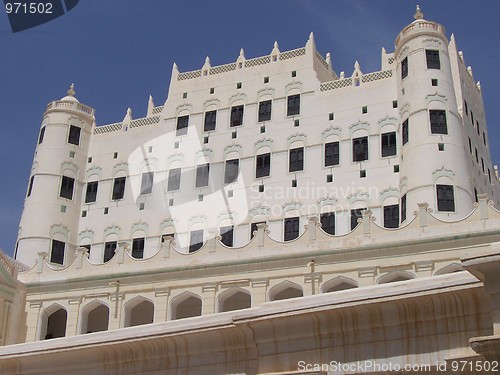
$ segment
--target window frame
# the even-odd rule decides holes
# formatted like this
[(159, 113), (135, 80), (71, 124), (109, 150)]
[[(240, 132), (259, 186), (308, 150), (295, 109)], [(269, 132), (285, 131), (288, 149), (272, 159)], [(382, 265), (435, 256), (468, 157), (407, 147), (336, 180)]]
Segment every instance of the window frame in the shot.
[(406, 56), (401, 62), (401, 78), (402, 80), (406, 78), (408, 75), (409, 71), (408, 56)]
[[(324, 166), (327, 167), (333, 166), (340, 165), (340, 141), (335, 141), (331, 142), (326, 142), (324, 145)], [(328, 146), (331, 146), (332, 149), (330, 153), (327, 150)], [(330, 159), (332, 160), (328, 161), (326, 161)]]
[[(204, 233), (204, 229), (199, 229), (201, 230), (191, 230), (190, 233), (190, 240), (189, 245), (188, 252), (191, 253), (198, 251), (203, 245), (204, 244), (203, 239)], [(201, 242), (193, 242), (193, 240), (196, 240), (196, 237), (201, 237)]]
[(114, 257), (117, 247), (117, 241), (108, 241), (104, 243), (103, 256), (103, 263), (107, 263), (108, 262)]
[[(335, 235), (336, 233), (336, 221), (335, 212), (328, 212), (320, 214), (320, 218), (321, 228), (324, 232), (331, 235)], [(332, 224), (331, 226), (332, 222), (333, 220), (333, 226)]]
[[(199, 164), (196, 166), (195, 183), (195, 188), (201, 188), (209, 186), (210, 170), (210, 163), (202, 163), (204, 164)], [(206, 173), (204, 172), (206, 169)]]
[[(369, 160), (369, 151), (368, 136), (364, 136), (360, 137), (352, 138), (352, 158), (353, 162), (361, 162)], [(366, 144), (366, 148), (365, 150), (361, 150), (362, 153), (363, 151), (363, 159), (358, 158), (360, 152), (357, 152), (356, 148), (362, 146), (360, 145)], [(360, 142), (358, 145), (354, 142)]]
[(407, 144), (409, 141), (409, 118), (407, 118), (402, 124), (402, 144), (403, 146)]
[[(399, 204), (393, 204), (395, 205), (391, 205), (383, 206), (383, 210), (384, 228), (389, 228), (393, 229), (399, 227), (400, 219), (400, 209)], [(396, 213), (396, 217), (394, 217), (394, 213)]]
[(427, 49), (425, 50), (426, 56), (426, 63), (427, 69), (436, 69), (440, 70), (441, 69), (440, 56), (440, 50)]
[[(125, 192), (126, 182), (127, 177), (125, 176), (123, 177), (116, 177), (113, 179), (113, 183), (112, 194), (111, 200), (116, 201), (124, 199)], [(116, 196), (121, 195), (118, 197)]]
[[(255, 158), (255, 177), (256, 179), (260, 178), (269, 177), (271, 174), (271, 152), (266, 153), (258, 154), (257, 154)], [(262, 165), (259, 169), (259, 160), (263, 160)], [(261, 173), (266, 173), (267, 171), (267, 174), (260, 174), (257, 172), (261, 171)], [(268, 159), (268, 163), (264, 163), (267, 161)], [(265, 165), (268, 164), (267, 166)]]
[(290, 173), (303, 171), (304, 169), (304, 163), (305, 149), (302, 145), (301, 147), (297, 147), (292, 149), (289, 149), (289, 155), (288, 172)]
[(146, 195), (151, 194), (153, 190), (154, 180), (154, 172), (148, 171), (150, 172), (144, 172), (141, 174), (141, 178), (140, 195)]
[(298, 94), (288, 95), (287, 98), (287, 117), (289, 116), (293, 116), (300, 115), (301, 99), (301, 95), (300, 93)]
[(65, 250), (66, 244), (65, 242), (54, 239), (52, 239), (51, 244), (51, 248), (50, 261), (51, 263), (55, 263), (60, 265), (64, 265)]
[(98, 181), (89, 181), (91, 182), (87, 182), (87, 184), (85, 196), (85, 201), (84, 199), (85, 204), (94, 203), (95, 203), (97, 199), (98, 185)]
[(234, 245), (234, 225), (229, 225), (231, 226), (225, 226), (220, 228), (220, 231), (221, 241), (225, 246), (229, 247), (233, 247)]
[(68, 135), (67, 142), (68, 144), (72, 144), (78, 146), (80, 145), (81, 137), (81, 130), (83, 130), (79, 127), (74, 125), (70, 125)]
[(259, 102), (258, 111), (258, 122), (260, 122), (271, 121), (272, 111), (272, 100), (270, 99), (268, 100), (261, 101)]
[(179, 116), (177, 117), (176, 126), (176, 136), (180, 136), (185, 135), (188, 133), (189, 119), (189, 115), (182, 115), (184, 116)]
[[(397, 156), (397, 138), (396, 131), (392, 131), (390, 132), (382, 133), (381, 136), (381, 158)], [(388, 144), (384, 145), (384, 144), (384, 140), (386, 140)], [(393, 143), (391, 143), (391, 138), (393, 141)]]
[[(430, 128), (431, 134), (436, 135), (448, 135), (448, 131), (447, 120), (446, 110), (431, 109), (433, 110), (429, 110), (429, 116)], [(440, 121), (444, 118), (444, 124)], [(439, 120), (437, 122), (433, 122), (433, 120), (437, 120), (435, 119)]]
[[(456, 208), (455, 201), (454, 186), (446, 184), (436, 184), (436, 207), (439, 212), (455, 212)], [(443, 189), (446, 196), (444, 199), (440, 199), (439, 189)], [(448, 194), (451, 190), (451, 199), (450, 201)]]
[[(61, 179), (61, 181), (59, 197), (70, 200), (73, 200), (74, 193), (75, 187), (75, 179), (71, 177), (63, 175)], [(71, 194), (68, 193), (70, 192)]]
[(228, 184), (236, 182), (238, 180), (239, 170), (239, 160), (240, 159), (236, 158), (234, 159), (230, 159), (226, 160), (225, 164), (224, 175), (224, 184)]
[(145, 237), (140, 237), (136, 238), (133, 238), (132, 243), (131, 256), (136, 259), (144, 259), (145, 239)]
[(209, 131), (213, 131), (216, 130), (217, 114), (217, 110), (210, 110), (212, 111), (207, 111), (205, 112), (204, 121), (204, 130), (205, 132)]
[(236, 127), (241, 126), (243, 125), (244, 111), (244, 105), (242, 104), (240, 105), (232, 106), (230, 112), (230, 127)]
[(352, 231), (358, 227), (359, 225), (357, 221), (358, 218), (362, 218), (363, 216), (363, 211), (367, 210), (365, 209), (367, 208), (360, 208), (356, 209), (351, 209), (350, 212), (350, 225), (351, 231)]
[(44, 126), (40, 129), (38, 140), (38, 144), (39, 146), (42, 142), (43, 143), (44, 138), (46, 129), (46, 125)]
[[(301, 217), (297, 216), (296, 217), (292, 217), (286, 218), (283, 220), (283, 239), (285, 242), (290, 241), (297, 239), (300, 235), (300, 218)], [(287, 227), (289, 227), (292, 226), (292, 231), (287, 231)]]
[(167, 191), (175, 191), (180, 190), (182, 168), (178, 167), (180, 168), (175, 168), (169, 169), (167, 183)]

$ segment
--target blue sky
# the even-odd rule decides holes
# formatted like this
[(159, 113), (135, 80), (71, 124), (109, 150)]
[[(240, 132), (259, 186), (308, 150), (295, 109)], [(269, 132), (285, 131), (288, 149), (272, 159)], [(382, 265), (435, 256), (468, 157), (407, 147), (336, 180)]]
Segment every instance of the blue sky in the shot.
[[(303, 47), (310, 32), (314, 31), (317, 48), (323, 54), (331, 52), (335, 72), (352, 73), (354, 62), (358, 60), (363, 72), (380, 71), (380, 53), (382, 46), (392, 53), (395, 39), (401, 29), (412, 21), (416, 2), (397, 0), (264, 0), (176, 1), (154, 0), (82, 0), (73, 10), (64, 16), (36, 28), (13, 34), (4, 11), (0, 12), (0, 167), (2, 179), (0, 186), (0, 248), (12, 256), (38, 132), (46, 104), (64, 96), (70, 83), (75, 82), (78, 100), (96, 109), (96, 121), (98, 125), (121, 121), (128, 107), (132, 108), (134, 118), (143, 117), (146, 111), (148, 96), (152, 94), (157, 106), (166, 100), (172, 65), (175, 61), (182, 72), (201, 68), (206, 56), (210, 56), (212, 66), (236, 61), (240, 48), (244, 48), (246, 57), (250, 58), (269, 54), (276, 39), (281, 51)], [(500, 162), (500, 107), (495, 99), (500, 87), (500, 77), (496, 70), (500, 57), (497, 39), (500, 34), (498, 18), (500, 3), (496, 0), (469, 2), (419, 0), (426, 19), (444, 24), (448, 35), (454, 32), (459, 49), (463, 50), (466, 64), (472, 66), (475, 79), (481, 81), (493, 160), (495, 164)]]

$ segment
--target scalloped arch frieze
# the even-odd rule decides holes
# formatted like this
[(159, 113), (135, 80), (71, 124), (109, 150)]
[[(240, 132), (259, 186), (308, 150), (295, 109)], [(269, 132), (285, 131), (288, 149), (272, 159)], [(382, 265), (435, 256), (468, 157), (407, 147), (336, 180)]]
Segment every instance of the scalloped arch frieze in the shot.
[(156, 170), (158, 167), (158, 159), (153, 157), (154, 158), (150, 158), (144, 159), (141, 161), (141, 170), (148, 169), (149, 172), (152, 168), (152, 170)]
[(326, 197), (322, 198), (317, 201), (317, 205), (319, 209), (326, 206), (334, 206), (338, 203), (338, 199), (334, 197)]
[(63, 234), (67, 239), (68, 237), (70, 232), (69, 228), (61, 223), (59, 224), (53, 224), (50, 228), (50, 234), (51, 238), (56, 234)]
[(356, 192), (346, 197), (350, 205), (354, 204), (355, 202), (362, 201), (367, 205), (368, 205), (370, 197), (370, 195), (366, 192)]
[(442, 44), (442, 43), (439, 39), (431, 37), (425, 39), (423, 39), (422, 42), (426, 47), (430, 47), (439, 48)]
[(409, 46), (407, 45), (404, 46), (406, 47), (403, 47), (398, 55), (398, 59), (402, 59), (404, 55), (405, 56), (406, 56), (409, 50)]
[(78, 233), (78, 244), (79, 244), (85, 239), (90, 239), (91, 244), (94, 240), (95, 231), (94, 233), (94, 231), (88, 228)]
[(392, 187), (388, 187), (380, 192), (379, 194), (381, 202), (384, 202), (384, 200), (390, 197), (394, 197), (399, 199), (400, 195), (399, 189)]
[(263, 88), (257, 91), (257, 100), (261, 100), (259, 99), (265, 96), (271, 96), (271, 98), (274, 98), (275, 89), (270, 87), (265, 87), (267, 88)]
[(285, 92), (287, 93), (294, 90), (299, 90), (301, 93), (303, 84), (301, 81), (293, 81), (285, 85)]
[(342, 133), (342, 129), (340, 127), (336, 127), (330, 126), (330, 127), (322, 131), (322, 134), (321, 132), (323, 142), (325, 142), (326, 139), (331, 136), (336, 136), (340, 138), (341, 138)]
[(229, 106), (232, 106), (234, 102), (241, 101), (246, 104), (247, 102), (247, 95), (244, 93), (238, 93), (231, 96), (230, 95), (229, 102)]
[(403, 104), (399, 110), (400, 115), (401, 119), (403, 119), (405, 114), (408, 114), (408, 117), (411, 112), (411, 107), (410, 103), (407, 102)]
[(221, 101), (217, 98), (214, 98), (207, 100), (203, 103), (203, 107), (205, 111), (208, 107), (213, 106), (220, 107), (220, 105)]
[(289, 202), (285, 203), (282, 205), (283, 213), (288, 213), (286, 212), (296, 210), (300, 211), (303, 205), (303, 203), (299, 201), (295, 201), (293, 202)]
[(101, 179), (102, 169), (103, 168), (95, 166), (91, 168), (89, 168), (86, 172), (86, 180), (89, 180), (90, 177), (94, 175), (97, 175), (97, 177), (99, 180)]
[(386, 117), (379, 120), (378, 119), (378, 124), (380, 131), (383, 127), (392, 125), (397, 128), (398, 120), (398, 119), (394, 117), (389, 117), (387, 114)]
[(223, 151), (224, 156), (224, 159), (226, 159), (226, 156), (231, 153), (234, 152), (241, 154), (242, 146), (242, 145), (233, 143), (232, 145), (229, 145), (224, 148), (224, 153)]
[(189, 115), (192, 111), (192, 104), (188, 103), (184, 103), (176, 107), (176, 114), (177, 116), (184, 111), (190, 112), (189, 113)]
[(426, 102), (428, 106), (430, 103), (435, 101), (443, 103), (444, 106), (447, 106), (447, 98), (445, 95), (441, 95), (436, 92), (437, 93), (431, 94), (426, 96)]
[(193, 217), (189, 218), (188, 223), (190, 227), (196, 224), (201, 224), (205, 227), (208, 220), (208, 217), (205, 215), (198, 215), (196, 216), (191, 216)]
[(194, 157), (194, 164), (197, 165), (199, 161), (199, 159), (203, 159), (202, 158), (209, 161), (212, 160), (213, 154), (213, 149), (205, 148), (201, 150), (197, 151)]
[(295, 142), (303, 142), (304, 146), (308, 145), (307, 144), (307, 137), (305, 134), (301, 133), (295, 133), (297, 134), (291, 135), (287, 138), (287, 143), (288, 147)]
[(79, 170), (77, 165), (71, 162), (63, 162), (61, 165), (61, 174), (65, 174), (63, 173), (68, 170), (72, 171), (75, 175), (76, 177), (78, 174), (78, 170)]
[(120, 236), (121, 231), (121, 227), (117, 225), (113, 225), (106, 227), (104, 230), (104, 238), (105, 238), (109, 235), (114, 234), (118, 236)]
[(255, 144), (255, 152), (256, 154), (258, 150), (263, 147), (269, 147), (271, 150), (272, 152), (273, 147), (273, 143), (274, 143), (272, 139), (264, 139), (257, 141)]
[(143, 231), (146, 237), (148, 236), (149, 224), (148, 224), (142, 220), (131, 225), (131, 236), (133, 236), (135, 232), (139, 231)]
[(370, 124), (367, 122), (359, 120), (357, 123), (354, 123), (349, 126), (350, 134), (352, 136), (354, 132), (358, 131), (359, 130), (364, 130), (368, 132), (369, 134)]
[(171, 218), (166, 218), (168, 219), (164, 219), (160, 224), (160, 228), (163, 233), (163, 230), (168, 227), (174, 227), (175, 229), (176, 224), (176, 220), (175, 220)]
[(128, 172), (129, 168), (128, 167), (128, 163), (121, 163), (113, 166), (113, 176), (114, 176), (119, 172), (123, 171), (126, 175), (130, 174)]
[(270, 215), (270, 207), (266, 206), (259, 205), (250, 209), (249, 208), (248, 215), (250, 218), (251, 219), (256, 216), (262, 216), (269, 217)]
[(455, 173), (451, 170), (447, 169), (443, 166), (441, 169), (437, 170), (435, 170), (432, 174), (434, 183), (440, 178), (445, 177), (450, 178), (453, 182), (455, 179)]

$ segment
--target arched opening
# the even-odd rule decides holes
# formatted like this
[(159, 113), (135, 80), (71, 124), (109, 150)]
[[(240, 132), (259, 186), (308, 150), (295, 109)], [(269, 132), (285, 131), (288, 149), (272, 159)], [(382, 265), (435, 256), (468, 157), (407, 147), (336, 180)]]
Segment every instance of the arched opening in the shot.
[(383, 284), (397, 282), (410, 280), (415, 278), (415, 276), (409, 272), (405, 271), (393, 271), (384, 275), (379, 278), (377, 284)]
[(463, 267), (458, 263), (452, 263), (442, 268), (435, 272), (435, 276), (453, 273), (458, 272), (465, 271)]
[(174, 320), (188, 318), (192, 317), (201, 316), (202, 310), (202, 303), (201, 298), (197, 296), (190, 293), (186, 293), (176, 297), (172, 302), (172, 310), (171, 319)]
[(225, 312), (246, 309), (251, 307), (251, 296), (249, 292), (245, 290), (237, 288), (239, 289), (229, 290), (222, 293), (219, 297), (219, 312)]
[(335, 278), (324, 283), (321, 289), (322, 293), (328, 293), (345, 290), (356, 288), (358, 287), (357, 283), (354, 280), (341, 276)]
[(43, 338), (45, 340), (54, 338), (65, 337), (66, 331), (67, 317), (67, 313), (65, 309), (59, 307), (59, 309), (50, 314), (47, 319), (47, 323), (46, 330), (45, 334)]
[(128, 306), (126, 306), (125, 315), (125, 327), (129, 327), (136, 326), (153, 323), (154, 315), (154, 305), (151, 301), (140, 298), (133, 302), (129, 302)]
[(104, 331), (108, 330), (109, 320), (109, 307), (101, 303), (97, 303), (91, 306), (86, 311), (82, 311), (82, 324), (81, 333), (90, 333)]
[(302, 297), (303, 295), (303, 290), (298, 284), (287, 281), (285, 281), (277, 285), (272, 288), (269, 293), (269, 297), (270, 301), (284, 300), (286, 299)]

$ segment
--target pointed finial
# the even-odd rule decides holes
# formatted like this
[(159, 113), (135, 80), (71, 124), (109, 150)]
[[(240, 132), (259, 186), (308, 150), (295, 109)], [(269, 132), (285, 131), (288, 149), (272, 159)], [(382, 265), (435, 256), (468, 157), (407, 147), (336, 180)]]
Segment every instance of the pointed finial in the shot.
[(273, 47), (277, 49), (279, 48), (278, 43), (279, 42), (275, 41)]
[(242, 47), (240, 50), (239, 57), (244, 57), (244, 50)]
[(205, 64), (210, 64), (210, 59), (208, 55), (205, 60)]
[(417, 20), (423, 19), (424, 15), (421, 11), (420, 7), (419, 6), (418, 4), (416, 7), (416, 11), (414, 15), (414, 18)]
[(360, 66), (357, 60), (356, 59), (354, 66), (355, 70), (360, 70)]
[(74, 84), (73, 82), (70, 86), (70, 87), (67, 92), (67, 93), (69, 96), (73, 96), (75, 95)]
[(309, 40), (314, 41), (314, 33), (311, 31), (309, 35)]

